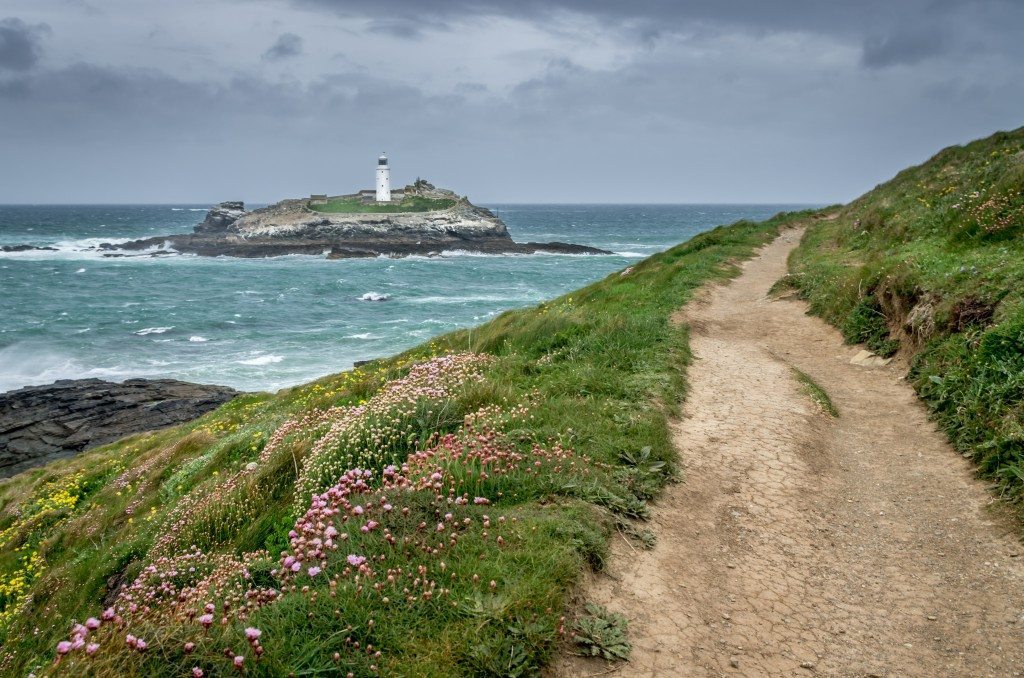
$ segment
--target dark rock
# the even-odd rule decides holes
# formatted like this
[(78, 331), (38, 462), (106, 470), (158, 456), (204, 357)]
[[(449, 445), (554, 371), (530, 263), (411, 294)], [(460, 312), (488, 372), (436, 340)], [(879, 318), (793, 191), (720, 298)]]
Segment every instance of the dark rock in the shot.
[(236, 390), (220, 386), (195, 384), (174, 380), (130, 379), (120, 384), (96, 379), (79, 380), (61, 380), (47, 386), (33, 386), (0, 394), (0, 478), (9, 477), (29, 468), (74, 455), (84, 450), (111, 442), (132, 434), (166, 427), (197, 418), (240, 394)]
[(1, 247), (0, 246), (0, 251), (12, 253), (13, 252), (38, 251), (57, 251), (57, 249), (53, 247), (45, 246), (19, 245), (6, 245)]
[(203, 222), (194, 227), (194, 231), (198, 234), (204, 234), (225, 233), (230, 231), (233, 224), (246, 214), (243, 201), (229, 201), (220, 203), (208, 212)]

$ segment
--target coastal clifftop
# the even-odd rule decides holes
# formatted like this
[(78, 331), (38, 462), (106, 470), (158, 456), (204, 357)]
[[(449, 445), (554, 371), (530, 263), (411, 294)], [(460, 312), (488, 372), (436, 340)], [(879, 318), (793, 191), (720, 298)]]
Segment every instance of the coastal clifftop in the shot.
[(246, 212), (242, 202), (224, 202), (213, 208), (191, 234), (164, 236), (104, 247), (108, 249), (144, 250), (161, 248), (207, 256), (264, 257), (290, 254), (327, 254), (328, 258), (424, 255), (433, 255), (454, 250), (488, 254), (527, 254), (541, 252), (572, 254), (609, 254), (604, 250), (566, 243), (515, 243), (499, 217), (489, 210), (475, 205), (451, 191), (436, 188), (423, 180), (396, 192), (402, 198), (392, 203), (369, 203), (359, 194), (315, 199), (287, 199), (266, 207)]

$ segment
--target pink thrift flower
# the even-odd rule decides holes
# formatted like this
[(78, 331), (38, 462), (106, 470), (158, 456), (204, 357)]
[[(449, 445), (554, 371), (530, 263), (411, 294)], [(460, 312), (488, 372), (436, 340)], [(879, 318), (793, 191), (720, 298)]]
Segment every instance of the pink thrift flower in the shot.
[(86, 646), (85, 650), (87, 654), (91, 655), (95, 653), (99, 649), (100, 645), (97, 643), (91, 643)]
[(89, 617), (85, 623), (85, 627), (90, 630), (95, 630), (99, 628), (101, 624), (100, 620), (93, 617)]
[(315, 577), (321, 572), (321, 568), (317, 566), (312, 566), (307, 570), (309, 577)]
[(262, 632), (260, 629), (252, 627), (247, 627), (244, 631), (246, 638), (251, 642), (255, 641), (261, 636)]
[(131, 647), (135, 647), (137, 642), (137, 638), (131, 634), (127, 634), (125, 641), (127, 645)]
[(291, 567), (294, 562), (295, 562), (295, 558), (293, 556), (289, 556), (284, 559), (283, 564), (284, 567), (287, 568)]
[(243, 665), (244, 661), (244, 657), (239, 655), (235, 655), (233, 659), (233, 664), (236, 668), (241, 669)]
[(72, 647), (72, 643), (68, 641), (62, 641), (57, 644), (56, 650), (59, 655), (64, 655), (71, 651)]
[(204, 627), (208, 628), (212, 625), (213, 621), (213, 615), (209, 613), (202, 615), (198, 618), (199, 623), (203, 625)]
[(197, 667), (193, 667), (192, 672), (192, 676), (195, 678), (203, 678), (204, 674), (203, 670), (201, 668)]
[(338, 531), (333, 525), (329, 525), (325, 530), (324, 534), (327, 539), (332, 539), (338, 535)]
[(72, 635), (77, 635), (84, 636), (88, 634), (89, 629), (85, 626), (81, 624), (75, 624), (72, 630)]
[(363, 507), (361, 505), (357, 505), (352, 509), (352, 513), (356, 515), (362, 515), (364, 511)]
[(116, 613), (113, 607), (111, 607), (104, 610), (101, 616), (103, 621), (110, 621), (114, 619)]
[(291, 565), (291, 569), (293, 572), (297, 572), (301, 570), (301, 562), (296, 561)]
[(347, 556), (347, 561), (352, 567), (357, 567), (363, 564), (366, 560), (365, 556), (354, 555), (356, 554), (351, 554)]
[(195, 644), (192, 642), (186, 642), (183, 648), (185, 653), (187, 654), (193, 652), (195, 648)]
[(136, 649), (140, 652), (145, 652), (148, 646), (144, 640), (140, 638), (136, 643)]

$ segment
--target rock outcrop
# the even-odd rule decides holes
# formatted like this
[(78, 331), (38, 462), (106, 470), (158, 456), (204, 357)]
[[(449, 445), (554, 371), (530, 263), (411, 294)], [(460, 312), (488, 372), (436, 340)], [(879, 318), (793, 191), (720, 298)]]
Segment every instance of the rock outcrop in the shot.
[(120, 384), (96, 379), (80, 380), (61, 380), (47, 386), (33, 386), (0, 394), (0, 478), (9, 477), (29, 468), (74, 455), (84, 450), (114, 441), (127, 435), (158, 429), (194, 419), (240, 394), (227, 387), (195, 384), (173, 380), (130, 379)]
[[(311, 208), (308, 199), (289, 199), (264, 208), (245, 212), (242, 202), (226, 202), (214, 207), (192, 233), (152, 238), (114, 245), (101, 245), (101, 249), (123, 251), (109, 256), (123, 256), (124, 250), (164, 255), (169, 250), (207, 256), (264, 257), (292, 254), (325, 255), (332, 259), (357, 257), (431, 255), (454, 250), (493, 254), (526, 254), (540, 252), (575, 254), (609, 254), (604, 250), (566, 243), (515, 243), (503, 223), (492, 211), (474, 205), (450, 191), (436, 188), (421, 180), (401, 190), (403, 195), (445, 201), (450, 207), (435, 210), (385, 213), (377, 212), (322, 212)], [(360, 199), (356, 194), (347, 198)]]
[(22, 245), (10, 245), (0, 246), (0, 251), (7, 253), (13, 253), (31, 251), (57, 251), (56, 248), (47, 246), (35, 246), (24, 244)]
[(227, 232), (234, 223), (246, 214), (243, 201), (229, 201), (220, 203), (208, 212), (203, 222), (197, 225), (193, 230), (198, 234), (218, 234)]

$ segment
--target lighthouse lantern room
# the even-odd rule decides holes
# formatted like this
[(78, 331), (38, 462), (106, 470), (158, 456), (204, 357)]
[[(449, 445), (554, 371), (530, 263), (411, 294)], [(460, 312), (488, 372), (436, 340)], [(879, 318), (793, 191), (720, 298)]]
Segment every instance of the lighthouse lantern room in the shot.
[(376, 174), (376, 202), (391, 202), (390, 176), (390, 172), (386, 153), (379, 156)]

